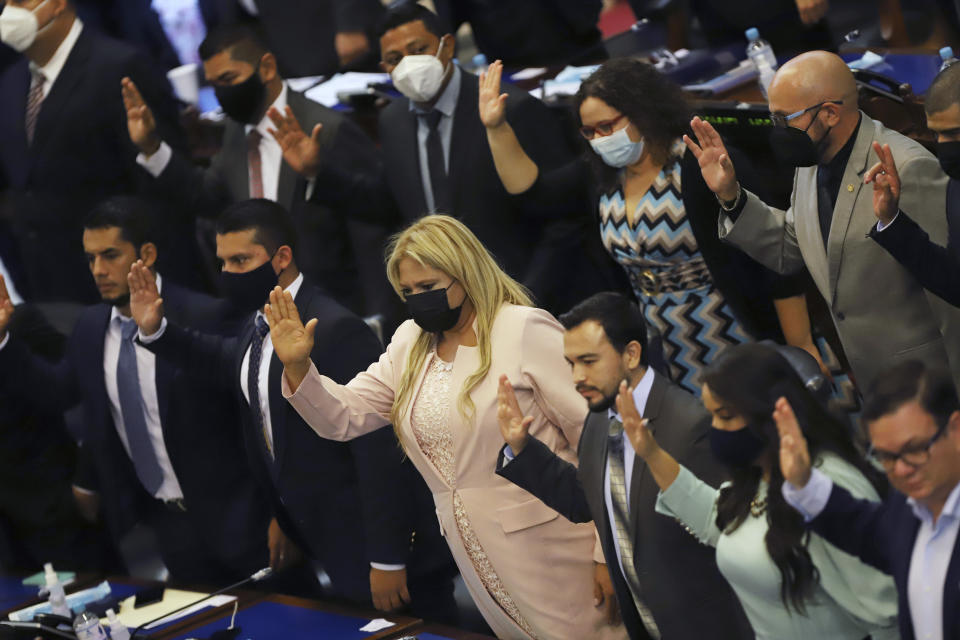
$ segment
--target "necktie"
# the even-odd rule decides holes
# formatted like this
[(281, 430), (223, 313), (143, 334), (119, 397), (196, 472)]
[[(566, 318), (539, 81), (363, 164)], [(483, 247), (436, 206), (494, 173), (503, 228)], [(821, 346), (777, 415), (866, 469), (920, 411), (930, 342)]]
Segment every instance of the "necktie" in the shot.
[(269, 327), (263, 316), (257, 314), (255, 321), (255, 329), (251, 344), (247, 380), (247, 384), (250, 406), (254, 418), (254, 422), (261, 431), (267, 451), (272, 458), (274, 456), (272, 439), (266, 429), (266, 425), (260, 405), (259, 384), (259, 372), (261, 364), (263, 342), (269, 331)]
[(43, 73), (38, 70), (32, 73), (32, 80), (30, 90), (28, 94), (27, 103), (25, 114), (25, 126), (28, 145), (32, 145), (38, 116), (43, 100), (43, 89), (46, 79)]
[(827, 248), (828, 239), (832, 220), (834, 205), (833, 196), (830, 192), (825, 179), (822, 183), (818, 178), (817, 198), (819, 222), (825, 249)]
[(121, 324), (122, 339), (116, 373), (120, 406), (131, 457), (138, 477), (145, 488), (152, 495), (156, 494), (162, 482), (162, 472), (151, 442), (145, 419), (142, 396), (137, 365), (136, 349), (133, 339), (137, 331), (137, 325), (131, 320), (118, 320)]
[(623, 425), (619, 420), (613, 419), (609, 425), (608, 452), (608, 463), (610, 479), (610, 489), (615, 527), (615, 534), (621, 554), (622, 568), (637, 610), (649, 635), (656, 640), (660, 638), (660, 633), (652, 614), (640, 597), (641, 591), (638, 575), (634, 563), (634, 554), (633, 539), (630, 533), (624, 464)]
[(451, 202), (449, 185), (441, 138), (438, 128), (443, 114), (437, 110), (433, 110), (420, 116), (426, 122), (429, 131), (426, 142), (429, 173), (434, 202), (434, 211), (450, 213)]
[(255, 128), (247, 134), (248, 156), (249, 194), (251, 198), (264, 198), (262, 174), (262, 161), (259, 146), (262, 136)]

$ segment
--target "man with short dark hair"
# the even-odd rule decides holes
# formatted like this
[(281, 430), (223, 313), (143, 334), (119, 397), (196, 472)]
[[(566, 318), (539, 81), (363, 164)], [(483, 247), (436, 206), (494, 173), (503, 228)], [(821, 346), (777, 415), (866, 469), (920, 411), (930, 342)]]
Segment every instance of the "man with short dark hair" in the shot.
[(241, 413), (242, 438), (250, 465), (271, 502), (273, 517), (268, 530), (272, 567), (294, 565), (301, 549), (322, 566), (332, 580), (333, 594), (359, 604), (372, 602), (380, 610), (395, 610), (409, 603), (415, 615), (452, 622), (456, 619), (452, 580), (453, 561), (440, 535), (429, 491), (404, 456), (391, 430), (382, 430), (346, 443), (321, 439), (281, 396), (282, 363), (276, 357), (262, 309), (275, 286), (290, 292), (303, 317), (318, 318), (312, 359), (325, 374), (343, 384), (377, 358), (383, 349), (367, 325), (306, 280), (297, 267), (297, 234), (287, 212), (278, 204), (261, 198), (237, 203), (223, 211), (217, 222), (217, 253), (222, 263), (221, 288), (234, 305), (250, 315), (237, 337), (227, 338), (202, 333), (168, 320), (149, 271), (138, 263), (131, 272), (132, 313), (140, 328), (140, 341), (162, 358), (217, 384), (217, 397), (230, 396)]
[[(350, 202), (332, 209), (307, 201), (322, 158), (329, 159), (347, 172), (376, 173), (381, 159), (371, 140), (350, 119), (291, 90), (278, 71), (277, 60), (258, 29), (248, 24), (212, 29), (199, 48), (207, 81), (211, 83), (227, 119), (222, 146), (207, 169), (194, 166), (186, 156), (173, 152), (157, 131), (149, 103), (143, 99), (131, 78), (123, 79), (123, 95), (130, 138), (140, 151), (136, 161), (155, 179), (151, 187), (159, 195), (181, 201), (200, 216), (214, 217), (228, 204), (252, 198), (265, 198), (279, 203), (292, 214), (303, 242), (311, 250), (300, 252), (300, 268), (337, 300), (359, 313), (383, 312), (384, 301), (392, 302), (392, 292), (388, 292), (379, 248), (385, 241), (385, 229), (355, 220)], [(287, 115), (305, 124), (310, 134), (301, 134), (293, 144), (284, 133), (273, 128)]]
[[(698, 476), (717, 486), (724, 475), (721, 465), (712, 457), (707, 440), (710, 418), (694, 397), (646, 365), (646, 324), (639, 308), (624, 296), (610, 292), (593, 295), (559, 318), (565, 329), (564, 354), (572, 368), (574, 381), (590, 407), (578, 448), (579, 469), (560, 459), (536, 439), (530, 437), (508, 380), (501, 378), (500, 423), (507, 444), (497, 462), (497, 473), (519, 485), (574, 522), (595, 521), (608, 566), (598, 565), (598, 583), (597, 600), (611, 606), (614, 591), (630, 638), (700, 639), (749, 637), (749, 626), (732, 591), (717, 569), (714, 552), (683, 531), (677, 521), (656, 513), (654, 507), (659, 489), (630, 444), (614, 405), (621, 382), (628, 381), (637, 409), (667, 448), (695, 470)], [(690, 604), (696, 603), (697, 615), (690, 615)]]
[[(135, 261), (153, 270), (158, 254), (145, 204), (130, 197), (116, 197), (99, 205), (84, 222), (83, 244), (90, 270), (104, 303), (85, 309), (76, 323), (64, 359), (54, 364), (33, 354), (5, 329), (9, 316), (0, 311), (0, 382), (5, 390), (18, 395), (44, 411), (63, 411), (80, 402), (83, 409), (82, 452), (94, 474), (78, 479), (81, 502), (94, 505), (99, 502), (110, 530), (117, 541), (139, 521), (155, 531), (160, 554), (172, 578), (182, 582), (225, 584), (249, 575), (267, 562), (265, 535), (267, 516), (263, 500), (239, 460), (243, 452), (231, 436), (238, 415), (230, 404), (211, 397), (209, 384), (160, 359), (135, 343), (136, 326), (130, 316), (130, 294), (126, 276)], [(223, 318), (221, 302), (178, 287), (155, 274), (172, 318), (214, 330)], [(4, 289), (0, 288), (0, 308), (9, 309)]]
[(140, 172), (134, 161), (136, 151), (124, 130), (124, 107), (116, 89), (124, 75), (135, 79), (155, 109), (159, 130), (174, 147), (183, 143), (175, 104), (167, 80), (146, 57), (127, 44), (104, 37), (82, 24), (71, 0), (6, 0), (0, 19), (0, 38), (24, 55), (0, 72), (0, 190), (5, 190), (0, 217), (12, 220), (27, 278), (22, 285), (24, 295), (30, 300), (68, 300), (89, 303), (99, 299), (85, 270), (82, 252), (76, 238), (81, 236), (83, 216), (105, 197), (138, 191)]
[(879, 221), (869, 235), (899, 262), (928, 290), (955, 306), (960, 307), (960, 65), (952, 65), (938, 75), (927, 92), (924, 103), (928, 128), (937, 133), (938, 157), (941, 168), (950, 177), (945, 206), (948, 231), (946, 247), (934, 242), (922, 227), (899, 208), (901, 185), (895, 161), (889, 147), (875, 144), (874, 149), (880, 159), (865, 175), (865, 182), (874, 182), (874, 211)]
[(960, 445), (960, 399), (948, 373), (932, 370), (920, 361), (907, 361), (883, 373), (869, 389), (862, 416), (870, 441), (870, 453), (875, 462), (882, 466), (895, 490), (881, 503), (857, 500), (811, 465), (807, 447), (792, 410), (782, 398), (774, 414), (781, 437), (780, 463), (784, 478), (783, 491), (786, 501), (803, 515), (809, 527), (834, 545), (893, 577), (898, 591), (900, 632), (903, 639), (945, 640), (960, 637)]

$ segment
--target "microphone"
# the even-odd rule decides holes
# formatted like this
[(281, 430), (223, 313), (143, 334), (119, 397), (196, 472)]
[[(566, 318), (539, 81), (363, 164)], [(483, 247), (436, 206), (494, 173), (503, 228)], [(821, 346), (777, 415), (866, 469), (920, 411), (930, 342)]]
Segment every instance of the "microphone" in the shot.
[[(133, 630), (130, 635), (131, 639), (137, 636), (138, 633), (146, 627), (158, 621), (203, 602), (211, 598), (247, 584), (261, 581), (273, 575), (274, 571), (271, 567), (266, 567), (261, 569), (244, 579), (207, 595), (177, 609), (166, 613), (154, 619), (146, 621)], [(143, 637), (150, 635), (145, 633)]]

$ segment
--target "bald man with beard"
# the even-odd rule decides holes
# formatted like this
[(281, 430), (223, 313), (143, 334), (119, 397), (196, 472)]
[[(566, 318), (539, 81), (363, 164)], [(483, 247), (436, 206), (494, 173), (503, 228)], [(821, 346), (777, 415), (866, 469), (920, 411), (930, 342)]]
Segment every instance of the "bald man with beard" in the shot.
[(792, 273), (807, 268), (827, 303), (857, 384), (863, 389), (884, 369), (907, 359), (923, 360), (928, 366), (952, 370), (954, 380), (960, 385), (960, 312), (924, 289), (906, 269), (867, 236), (875, 224), (872, 187), (864, 187), (864, 174), (878, 159), (871, 145), (889, 145), (902, 181), (901, 206), (923, 218), (917, 221), (939, 244), (946, 244), (947, 227), (943, 214), (947, 180), (934, 156), (914, 141), (888, 129), (859, 110), (856, 84), (848, 66), (837, 56), (820, 50), (795, 57), (780, 68), (768, 90), (772, 123), (771, 146), (781, 162), (796, 167), (790, 208), (785, 211), (770, 207), (739, 185), (734, 167), (718, 134), (709, 124), (697, 118), (691, 124), (698, 141), (685, 140), (698, 159), (706, 183), (717, 196), (721, 210), (719, 235), (778, 273)]

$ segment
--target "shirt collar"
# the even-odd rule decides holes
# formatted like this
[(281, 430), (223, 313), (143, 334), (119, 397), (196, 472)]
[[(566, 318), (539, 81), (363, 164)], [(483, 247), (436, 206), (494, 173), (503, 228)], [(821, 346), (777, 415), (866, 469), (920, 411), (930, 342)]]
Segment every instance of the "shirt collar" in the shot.
[[(642, 416), (651, 391), (654, 378), (653, 367), (647, 366), (646, 371), (635, 387), (632, 393), (633, 399), (638, 412)], [(622, 422), (622, 418), (616, 410), (615, 405), (608, 410), (608, 417), (612, 419), (616, 419)]]
[[(125, 322), (133, 320), (129, 317), (125, 316), (121, 314), (116, 306), (111, 306), (111, 315), (110, 319), (111, 323), (119, 319), (120, 321)], [(159, 273), (156, 273), (156, 282), (158, 293), (162, 293), (162, 279)]]
[(835, 156), (827, 164), (823, 166), (830, 175), (842, 174), (845, 170), (847, 164), (857, 139), (862, 120), (862, 116), (860, 114), (857, 126), (848, 140)]
[(62, 70), (82, 31), (83, 25), (79, 17), (75, 17), (72, 25), (67, 35), (54, 53), (45, 65), (41, 66), (37, 66), (32, 62), (28, 63), (32, 72), (40, 71), (43, 75), (47, 83), (47, 87), (51, 87)]
[(288, 103), (288, 88), (285, 80), (282, 84), (281, 91), (278, 96), (266, 110), (263, 117), (256, 126), (249, 124), (245, 124), (245, 133), (248, 133), (255, 128), (261, 135), (262, 139), (273, 140), (270, 130), (276, 128), (267, 114), (271, 107), (275, 107), (282, 115)]
[[(945, 516), (953, 520), (960, 520), (960, 482), (953, 489), (949, 495), (940, 514), (940, 520)], [(926, 506), (911, 497), (907, 497), (907, 502), (910, 506), (915, 516), (922, 521), (928, 521), (932, 522), (932, 514)]]
[[(457, 64), (451, 62), (453, 68), (450, 80), (433, 106), (433, 110), (439, 111), (444, 115), (448, 117), (453, 117), (460, 91), (461, 79), (461, 70)], [(409, 110), (418, 114), (427, 113), (429, 110), (420, 109), (413, 101), (409, 101)]]
[[(301, 272), (290, 285), (285, 288), (283, 292), (289, 292), (292, 298), (295, 299), (304, 281), (303, 273)], [(261, 308), (257, 313), (257, 317), (265, 317)]]

